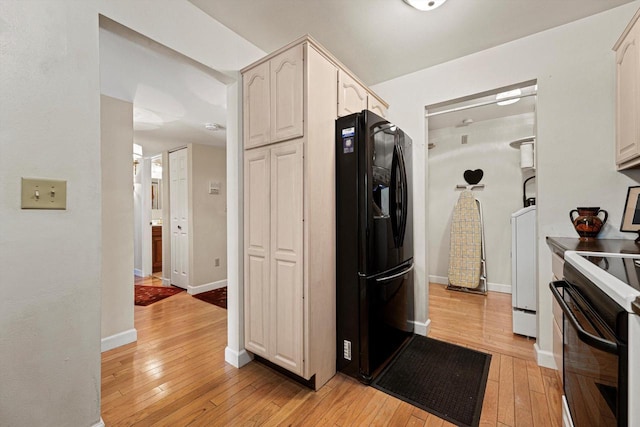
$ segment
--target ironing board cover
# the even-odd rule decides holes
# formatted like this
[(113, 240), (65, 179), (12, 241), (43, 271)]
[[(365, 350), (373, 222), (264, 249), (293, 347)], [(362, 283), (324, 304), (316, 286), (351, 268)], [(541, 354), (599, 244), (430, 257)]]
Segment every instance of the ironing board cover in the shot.
[(448, 274), (449, 285), (471, 288), (476, 288), (480, 285), (481, 262), (482, 255), (481, 251), (482, 241), (480, 214), (473, 192), (465, 189), (460, 195), (459, 199), (454, 208), (450, 236), (450, 250)]

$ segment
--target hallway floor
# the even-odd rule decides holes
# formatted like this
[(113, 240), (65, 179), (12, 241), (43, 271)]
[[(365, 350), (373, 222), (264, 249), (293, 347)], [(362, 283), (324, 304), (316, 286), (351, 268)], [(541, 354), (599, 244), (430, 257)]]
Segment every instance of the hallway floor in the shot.
[[(237, 370), (223, 361), (226, 342), (226, 310), (201, 301), (184, 292), (146, 307), (135, 306), (135, 322), (139, 341), (102, 354), (102, 416), (107, 426), (118, 426), (311, 425), (349, 426), (374, 425), (414, 426), (453, 426), (448, 422), (338, 373), (319, 392), (314, 392), (255, 362)], [(492, 358), (480, 426), (561, 426), (561, 386), (556, 371), (536, 366), (532, 345), (536, 341), (511, 334), (511, 295), (495, 293), (484, 296), (447, 291), (443, 285), (430, 284), (431, 337), (492, 353)]]

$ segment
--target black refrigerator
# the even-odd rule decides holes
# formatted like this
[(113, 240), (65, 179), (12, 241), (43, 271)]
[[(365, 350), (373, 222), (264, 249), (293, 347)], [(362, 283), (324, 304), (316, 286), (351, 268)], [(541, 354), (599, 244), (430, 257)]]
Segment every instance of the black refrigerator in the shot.
[(336, 314), (337, 336), (337, 370), (369, 384), (413, 333), (414, 298), (413, 293), (413, 248), (411, 166), (411, 139), (397, 126), (367, 110), (336, 119)]

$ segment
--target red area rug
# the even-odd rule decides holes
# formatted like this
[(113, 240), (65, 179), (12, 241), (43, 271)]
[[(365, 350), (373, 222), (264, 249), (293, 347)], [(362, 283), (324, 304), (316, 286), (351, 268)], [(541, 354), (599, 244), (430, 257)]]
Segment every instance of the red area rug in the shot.
[(205, 292), (193, 295), (192, 296), (196, 298), (209, 303), (225, 309), (227, 308), (227, 286), (220, 288)]
[(135, 305), (146, 306), (171, 296), (183, 291), (182, 289), (175, 287), (147, 286), (135, 285)]

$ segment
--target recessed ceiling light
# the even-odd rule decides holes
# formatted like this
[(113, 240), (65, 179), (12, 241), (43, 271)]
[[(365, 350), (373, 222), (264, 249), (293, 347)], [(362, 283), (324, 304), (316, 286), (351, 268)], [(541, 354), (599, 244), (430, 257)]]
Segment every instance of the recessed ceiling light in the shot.
[(522, 93), (520, 89), (517, 89), (513, 90), (497, 94), (496, 96), (496, 100), (504, 99), (506, 98), (513, 98), (511, 99), (506, 100), (497, 102), (498, 105), (502, 106), (512, 104), (517, 102), (521, 99), (519, 98), (514, 98), (512, 97), (515, 97), (521, 95)]
[(442, 5), (446, 0), (403, 0), (404, 2), (417, 9), (421, 11), (429, 11), (434, 9)]

